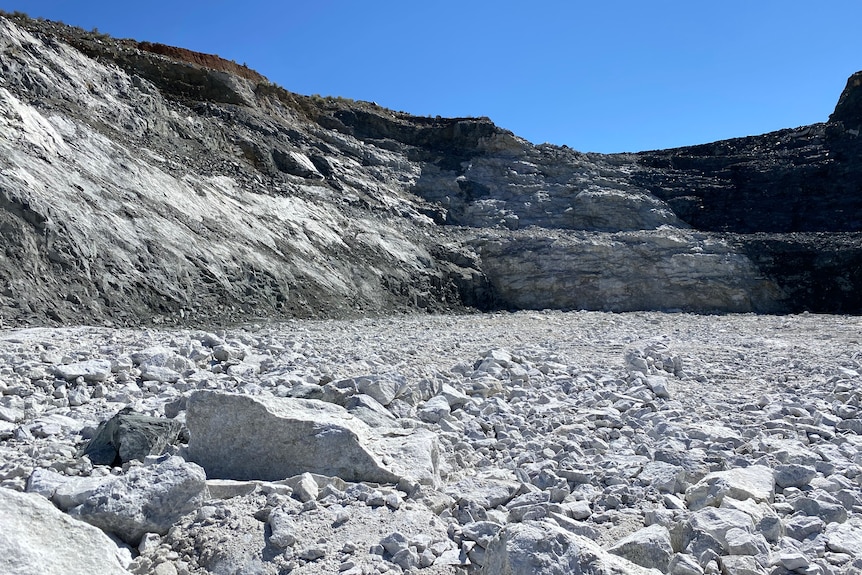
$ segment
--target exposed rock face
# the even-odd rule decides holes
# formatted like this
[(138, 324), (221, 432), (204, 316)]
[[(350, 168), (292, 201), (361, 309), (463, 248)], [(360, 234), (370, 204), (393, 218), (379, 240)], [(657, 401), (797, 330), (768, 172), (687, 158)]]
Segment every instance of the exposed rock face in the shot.
[(614, 234), (577, 232), (536, 237), (530, 234), (487, 235), (476, 239), (473, 244), (481, 255), (486, 274), (497, 295), (511, 307), (523, 309), (595, 309), (611, 311), (626, 311), (644, 309), (680, 309), (690, 311), (766, 312), (779, 310), (780, 292), (772, 282), (765, 280), (747, 257), (733, 251), (727, 243), (717, 238), (685, 230), (622, 232)]
[[(860, 81), (852, 77), (829, 123), (677, 150), (605, 156), (546, 145), (535, 146), (481, 118), (420, 118), (385, 110), (372, 103), (298, 96), (269, 83), (258, 73), (214, 56), (166, 46), (105, 38), (55, 23), (0, 17), (0, 40), (5, 82), (0, 95), (0, 231), (5, 250), (0, 259), (0, 316), (16, 321), (179, 322), (250, 317), (343, 316), (409, 310), (581, 307), (589, 309), (686, 309), (702, 311), (859, 311), (862, 164), (859, 159)], [(568, 245), (533, 278), (516, 272), (537, 256), (534, 247)], [(641, 233), (614, 244), (622, 253), (608, 256), (607, 234)], [(491, 228), (505, 250), (487, 240)], [(574, 286), (573, 295), (562, 294), (560, 285)], [(685, 244), (668, 250), (665, 242)]]
[(835, 110), (829, 119), (830, 123), (836, 123), (840, 122), (846, 130), (854, 130), (858, 133), (850, 135), (859, 136), (858, 132), (862, 129), (862, 72), (857, 72), (850, 77), (844, 90), (841, 95), (837, 104)]

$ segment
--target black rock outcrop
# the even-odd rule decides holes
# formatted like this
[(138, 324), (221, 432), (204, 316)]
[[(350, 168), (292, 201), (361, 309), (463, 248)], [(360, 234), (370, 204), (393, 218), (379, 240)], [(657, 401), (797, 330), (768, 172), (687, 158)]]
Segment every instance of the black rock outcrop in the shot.
[(850, 78), (828, 123), (783, 130), (763, 135), (729, 140), (698, 146), (642, 153), (635, 156), (639, 168), (634, 177), (636, 182), (669, 204), (680, 218), (699, 230), (731, 233), (733, 242), (768, 276), (773, 278), (786, 291), (789, 309), (825, 312), (859, 313), (862, 309), (859, 288), (862, 277), (862, 197), (862, 72)]

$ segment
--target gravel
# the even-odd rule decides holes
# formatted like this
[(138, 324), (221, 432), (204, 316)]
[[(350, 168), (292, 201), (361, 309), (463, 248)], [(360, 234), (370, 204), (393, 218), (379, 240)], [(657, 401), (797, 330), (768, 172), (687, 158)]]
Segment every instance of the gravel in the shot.
[[(320, 399), (357, 409), (356, 416), (391, 429), (434, 431), (440, 452), (435, 485), (355, 483), (308, 473), (281, 482), (209, 480), (210, 497), (160, 533), (136, 534), (127, 569), (135, 573), (279, 572), (314, 573), (484, 572), (485, 567), (527, 556), (535, 528), (551, 530), (566, 552), (541, 551), (548, 561), (587, 561), (573, 552), (587, 538), (602, 547), (589, 547), (590, 559), (636, 574), (657, 566), (672, 573), (728, 572), (850, 574), (862, 570), (862, 437), (862, 318), (805, 314), (788, 316), (573, 312), (522, 312), (459, 316), (405, 316), (349, 321), (298, 321), (240, 326), (224, 330), (135, 330), (89, 327), (4, 330), (0, 336), (0, 487), (84, 502), (99, 478), (148, 476), (134, 469), (165, 463), (157, 454), (113, 468), (78, 456), (99, 425), (125, 407), (147, 416), (185, 420), (185, 400), (198, 389), (263, 396)], [(168, 456), (188, 457), (183, 443), (168, 448)], [(72, 480), (88, 482), (76, 496)]]

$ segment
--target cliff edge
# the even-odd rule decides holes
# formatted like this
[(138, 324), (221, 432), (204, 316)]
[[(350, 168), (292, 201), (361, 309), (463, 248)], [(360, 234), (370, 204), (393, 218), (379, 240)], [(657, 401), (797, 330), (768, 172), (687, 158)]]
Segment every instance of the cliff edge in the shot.
[(702, 312), (860, 312), (862, 279), (860, 145), (860, 73), (853, 76), (828, 123), (676, 150), (614, 155), (584, 154), (565, 147), (532, 144), (482, 118), (418, 118), (366, 102), (292, 94), (254, 71), (215, 56), (157, 44), (116, 39), (56, 23), (6, 15), (0, 19), (4, 82), (0, 85), (0, 318), (9, 323), (220, 323), (258, 318), (339, 317), (421, 310), (433, 312), (506, 309), (684, 310)]

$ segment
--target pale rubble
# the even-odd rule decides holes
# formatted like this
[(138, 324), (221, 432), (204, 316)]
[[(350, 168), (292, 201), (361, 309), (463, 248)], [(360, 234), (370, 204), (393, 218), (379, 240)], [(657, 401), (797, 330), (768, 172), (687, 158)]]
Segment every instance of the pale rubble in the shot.
[[(858, 416), (860, 360), (858, 318), (831, 316), (704, 316), (654, 313), (522, 312), (516, 314), (436, 316), (252, 325), (215, 332), (76, 328), (7, 330), (0, 334), (2, 397), (10, 430), (0, 441), (0, 481), (5, 492), (28, 491), (70, 520), (85, 519), (132, 545), (130, 572), (197, 574), (249, 570), (261, 573), (525, 573), (579, 568), (618, 574), (654, 573), (691, 574), (721, 573), (849, 575), (860, 570), (862, 442), (852, 428), (837, 425)], [(132, 414), (166, 435), (145, 440), (138, 458), (98, 463), (83, 453), (117, 413)], [(56, 367), (95, 360), (112, 366), (105, 380), (78, 383), (91, 393), (88, 403), (74, 404), (55, 390), (70, 383)], [(176, 382), (151, 380), (143, 368), (148, 361), (181, 375)]]

